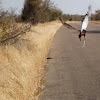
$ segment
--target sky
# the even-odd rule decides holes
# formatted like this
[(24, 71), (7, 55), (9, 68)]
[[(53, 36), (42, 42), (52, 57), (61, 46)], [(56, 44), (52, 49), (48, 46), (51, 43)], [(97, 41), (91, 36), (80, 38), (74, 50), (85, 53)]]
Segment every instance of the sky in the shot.
[(92, 11), (94, 14), (95, 10), (96, 10), (100, 9), (100, 0), (52, 0), (56, 5), (56, 6), (60, 8), (63, 12), (69, 14), (67, 13), (72, 14), (81, 14), (81, 15), (86, 13), (89, 5), (93, 6), (92, 7)]
[(21, 13), (22, 7), (23, 9), (24, 1), (25, 0), (1, 0), (2, 4), (2, 8), (4, 8), (6, 10), (11, 10), (9, 9), (14, 8), (17, 14)]
[[(68, 14), (78, 14), (82, 15), (86, 14), (88, 7), (90, 4), (92, 7), (92, 11), (94, 14), (95, 10), (96, 10), (100, 9), (100, 0), (52, 0), (50, 1), (54, 2), (55, 5), (65, 13)], [(2, 0), (2, 7), (7, 10), (7, 9), (14, 8), (15, 8), (17, 13), (20, 13), (23, 7), (24, 1), (25, 0)]]

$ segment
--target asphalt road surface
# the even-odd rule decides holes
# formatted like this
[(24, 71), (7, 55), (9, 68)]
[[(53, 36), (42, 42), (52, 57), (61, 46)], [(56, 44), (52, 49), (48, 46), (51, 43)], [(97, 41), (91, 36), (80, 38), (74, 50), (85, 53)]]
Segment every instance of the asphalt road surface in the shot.
[[(45, 86), (44, 90), (41, 96), (40, 95), (40, 100), (100, 100), (100, 25), (98, 24), (92, 24), (90, 23), (88, 27), (86, 38), (86, 45), (83, 49), (81, 46), (83, 44), (83, 40), (82, 42), (79, 41), (78, 36), (79, 32), (75, 30), (66, 28), (65, 26), (62, 26), (58, 31), (55, 37), (51, 50), (49, 57), (50, 57), (49, 62), (48, 60), (47, 72), (45, 76), (45, 80), (48, 81), (44, 84)], [(71, 23), (72, 26), (78, 29), (80, 29), (80, 26), (82, 26), (78, 23)]]

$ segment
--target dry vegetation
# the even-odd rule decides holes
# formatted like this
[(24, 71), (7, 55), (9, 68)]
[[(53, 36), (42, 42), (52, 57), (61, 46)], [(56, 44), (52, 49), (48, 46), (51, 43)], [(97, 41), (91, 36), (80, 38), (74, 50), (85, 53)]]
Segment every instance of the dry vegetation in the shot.
[(23, 8), (21, 17), (23, 22), (31, 22), (32, 24), (43, 23), (57, 20), (58, 18), (62, 16), (62, 11), (59, 9), (55, 7), (54, 2), (53, 4), (51, 0), (25, 0), (24, 8)]
[[(49, 21), (54, 21), (60, 19), (61, 22), (69, 27), (74, 28), (68, 24), (71, 20), (73, 24), (73, 21), (78, 22), (82, 19), (80, 15), (69, 15), (63, 14), (60, 10), (56, 8), (50, 0), (25, 0), (24, 8), (19, 16), (14, 14), (14, 11), (8, 12), (7, 10), (6, 12), (1, 9), (0, 10), (0, 100), (38, 100), (39, 95), (41, 92), (43, 88), (41, 85), (43, 77), (45, 67), (47, 59), (47, 55), (48, 55), (53, 38), (56, 32), (62, 25), (60, 22), (51, 22)], [(93, 18), (98, 18), (100, 14), (99, 11), (98, 11)], [(38, 26), (32, 26), (32, 28), (30, 24), (24, 24), (26, 23), (30, 23)], [(43, 24), (39, 24), (39, 23), (45, 23)], [(67, 23), (64, 22), (68, 21), (67, 22)], [(44, 22), (50, 22), (48, 23)]]
[(100, 24), (100, 21), (91, 21), (91, 23), (98, 24)]
[(13, 44), (0, 46), (0, 100), (37, 100), (40, 92), (41, 92), (42, 88), (41, 86), (41, 82), (43, 75), (46, 62), (46, 60), (50, 47), (52, 40), (56, 32), (59, 28), (62, 25), (58, 22), (50, 22), (52, 23), (40, 24), (31, 28), (31, 31), (19, 36), (17, 41), (14, 43)]
[[(58, 15), (60, 16), (61, 13), (62, 12), (53, 7), (51, 7), (52, 3), (48, 0), (44, 0), (44, 2), (41, 0), (26, 0), (22, 14), (18, 16), (13, 12), (16, 12), (12, 9), (11, 11), (5, 11), (0, 8), (0, 100), (37, 100), (39, 95), (42, 90), (43, 87), (41, 85), (45, 67), (48, 53), (51, 45), (52, 40), (56, 32), (62, 24), (59, 22), (50, 22), (52, 23), (39, 24), (37, 23), (42, 23), (47, 22), (58, 19)], [(34, 25), (38, 24), (37, 26), (32, 26), (32, 24)], [(30, 24), (25, 24), (27, 23), (32, 23)], [(43, 14), (44, 16), (40, 15)]]
[(14, 10), (8, 11), (3, 11), (1, 8), (0, 10), (0, 46), (3, 42), (4, 45), (5, 42), (8, 43), (7, 40), (13, 39), (18, 36), (28, 31), (30, 31), (31, 25), (29, 24), (24, 24), (22, 23), (18, 24), (18, 21), (17, 23), (19, 16), (14, 13)]

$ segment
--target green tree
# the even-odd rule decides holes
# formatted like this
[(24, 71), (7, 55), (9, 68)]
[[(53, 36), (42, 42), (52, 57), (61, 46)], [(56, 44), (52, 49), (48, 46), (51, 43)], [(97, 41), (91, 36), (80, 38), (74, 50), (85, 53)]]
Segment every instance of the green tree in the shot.
[(26, 21), (31, 22), (34, 24), (39, 23), (37, 22), (42, 22), (42, 23), (55, 20), (59, 18), (62, 14), (62, 12), (54, 6), (54, 4), (49, 0), (26, 0), (24, 6), (24, 8), (22, 12), (22, 20), (26, 22)]
[(40, 18), (41, 6), (41, 4), (42, 0), (26, 0), (24, 6), (24, 8), (22, 12), (22, 20), (26, 21), (30, 21), (34, 24), (39, 22)]

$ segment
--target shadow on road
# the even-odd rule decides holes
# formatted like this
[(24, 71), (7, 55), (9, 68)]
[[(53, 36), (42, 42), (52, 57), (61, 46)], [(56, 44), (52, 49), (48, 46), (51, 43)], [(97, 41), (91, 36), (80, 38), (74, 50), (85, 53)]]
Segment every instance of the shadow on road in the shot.
[(87, 31), (87, 33), (92, 34), (100, 34), (100, 31)]
[(72, 26), (71, 25), (67, 23), (63, 23), (64, 26), (70, 29), (71, 29), (78, 30)]

